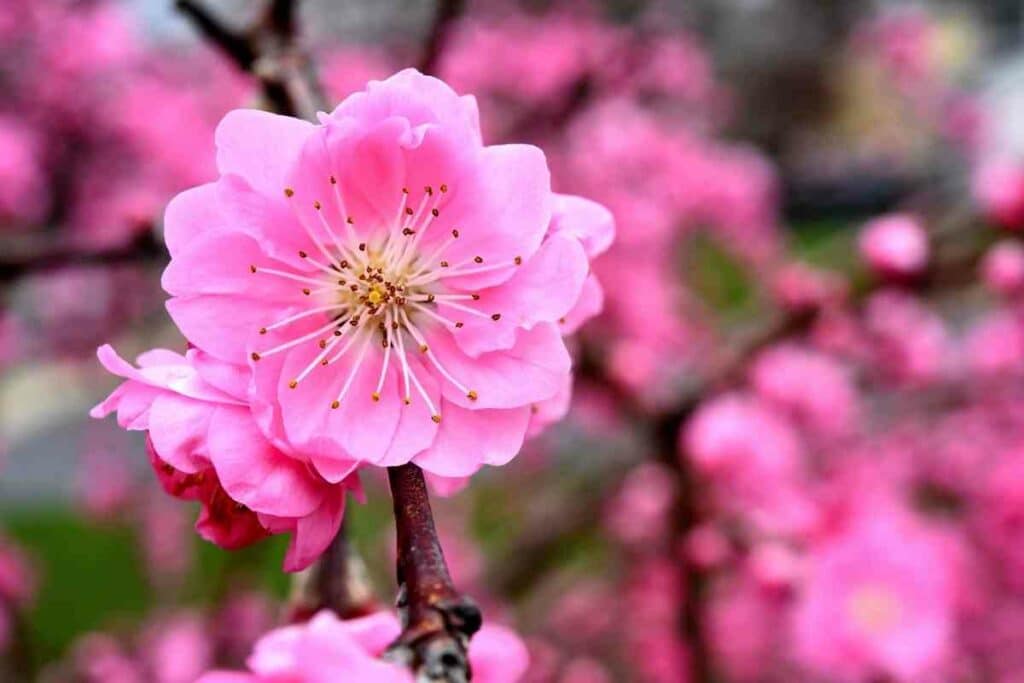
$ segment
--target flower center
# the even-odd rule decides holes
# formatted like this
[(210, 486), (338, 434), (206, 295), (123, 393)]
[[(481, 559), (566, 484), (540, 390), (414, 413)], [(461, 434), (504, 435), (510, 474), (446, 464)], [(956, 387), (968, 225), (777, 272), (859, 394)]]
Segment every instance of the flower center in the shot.
[(868, 584), (859, 588), (849, 597), (847, 605), (849, 613), (855, 622), (867, 632), (878, 635), (884, 634), (891, 630), (900, 619), (902, 610), (899, 602), (890, 589), (883, 585)]
[[(422, 326), (439, 324), (452, 332), (463, 328), (465, 315), (499, 321), (502, 314), (480, 309), (481, 294), (447, 291), (445, 279), (517, 267), (523, 260), (517, 256), (502, 263), (486, 264), (480, 255), (454, 265), (444, 258), (447, 251), (460, 237), (458, 228), (439, 226), (442, 200), (448, 192), (448, 185), (441, 184), (438, 192), (427, 185), (414, 209), (408, 188), (403, 188), (397, 213), (392, 221), (366, 238), (357, 235), (354, 218), (348, 213), (336, 179), (332, 175), (330, 181), (341, 226), (331, 225), (319, 200), (312, 201), (319, 226), (309, 226), (300, 211), (294, 213), (319, 253), (298, 252), (299, 257), (313, 265), (316, 272), (302, 274), (250, 264), (250, 271), (303, 283), (302, 292), (316, 305), (259, 329), (260, 335), (318, 317), (328, 321), (316, 330), (290, 339), (270, 349), (250, 354), (253, 361), (308, 343), (316, 343), (320, 350), (308, 365), (287, 383), (293, 390), (318, 367), (328, 366), (351, 354), (354, 359), (342, 389), (330, 404), (335, 409), (340, 406), (375, 339), (382, 349), (383, 363), (372, 399), (378, 402), (393, 355), (400, 367), (404, 402), (410, 405), (413, 389), (422, 397), (436, 423), (442, 419), (408, 359), (416, 347), (442, 379), (458, 388), (468, 399), (476, 401), (479, 395), (448, 372), (427, 344)], [(422, 249), (426, 233), (432, 232), (432, 249)], [(284, 196), (294, 200), (296, 192), (285, 187)]]

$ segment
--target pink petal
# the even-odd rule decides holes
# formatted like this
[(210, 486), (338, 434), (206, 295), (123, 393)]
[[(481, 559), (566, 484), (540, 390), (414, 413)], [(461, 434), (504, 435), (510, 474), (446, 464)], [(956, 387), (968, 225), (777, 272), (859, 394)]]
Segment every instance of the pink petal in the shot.
[(164, 218), (164, 240), (172, 257), (176, 255), (196, 237), (208, 230), (219, 228), (225, 225), (218, 199), (217, 183), (209, 183), (183, 191), (168, 202)]
[(293, 389), (289, 385), (315, 358), (320, 349), (315, 343), (288, 351), (277, 386), (277, 396), (281, 407), (283, 425), (290, 442), (316, 452), (336, 452), (339, 458), (375, 463), (382, 459), (390, 446), (399, 421), (401, 401), (396, 391), (383, 391), (378, 402), (371, 399), (380, 374), (382, 355), (379, 346), (372, 341), (346, 393), (336, 410), (330, 406), (339, 396), (359, 357), (362, 341), (356, 341), (342, 358), (326, 367), (316, 365), (312, 372)]
[(227, 113), (216, 128), (215, 137), (217, 152), (217, 167), (222, 174), (236, 174), (242, 176), (252, 187), (271, 197), (282, 196), (286, 171), (296, 157), (304, 141), (315, 130), (313, 125), (301, 119), (278, 115), (258, 110), (238, 109)]
[(334, 538), (342, 522), (345, 504), (345, 488), (336, 485), (325, 496), (321, 505), (312, 513), (298, 520), (284, 560), (284, 570), (290, 572), (300, 571), (308, 566), (320, 556)]
[(591, 274), (586, 279), (579, 297), (573, 308), (559, 322), (559, 329), (563, 335), (570, 335), (576, 332), (581, 326), (600, 313), (604, 306), (604, 292), (597, 277)]
[(413, 127), (423, 124), (436, 124), (445, 129), (458, 133), (466, 143), (479, 147), (481, 143), (479, 116), (475, 98), (468, 96), (459, 96), (445, 82), (433, 77), (424, 75), (414, 69), (406, 69), (382, 81), (370, 81), (365, 92), (355, 93), (347, 98), (332, 112), (331, 117), (337, 119), (352, 117), (364, 123), (371, 123), (393, 116), (400, 116), (407, 119)]
[(428, 338), (428, 343), (448, 372), (468, 388), (476, 392), (477, 400), (471, 400), (458, 388), (446, 380), (442, 382), (442, 393), (448, 401), (471, 409), (519, 407), (546, 400), (555, 395), (563, 385), (565, 375), (569, 373), (571, 360), (562, 338), (553, 324), (542, 323), (529, 330), (521, 330), (513, 347), (507, 350), (489, 352), (472, 359), (463, 353), (446, 330), (434, 328)]
[(517, 328), (529, 329), (541, 322), (554, 323), (568, 314), (579, 300), (589, 269), (587, 258), (579, 242), (573, 237), (563, 234), (555, 234), (546, 239), (535, 255), (506, 282), (480, 292), (480, 300), (470, 306), (489, 315), (497, 313), (502, 317), (497, 321), (469, 316), (439, 304), (439, 310), (446, 318), (464, 320), (465, 326), (454, 335), (461, 349), (471, 356), (477, 356), (484, 352), (509, 348), (515, 343)]
[(615, 233), (614, 219), (610, 211), (602, 205), (587, 199), (573, 195), (555, 194), (554, 199), (551, 232), (564, 234), (573, 237), (581, 243), (589, 258), (593, 258), (607, 250), (614, 239)]
[(524, 407), (506, 410), (469, 410), (447, 402), (442, 410), (444, 416), (434, 444), (425, 451), (414, 458), (414, 462), (428, 472), (443, 477), (462, 477), (472, 475), (484, 465), (504, 465), (520, 451), (530, 418), (530, 407)]
[(260, 513), (290, 517), (296, 517), (308, 514), (319, 507), (328, 487), (308, 471), (304, 464), (279, 452), (263, 438), (251, 416), (246, 409), (225, 407), (215, 413), (210, 424), (208, 447), (211, 461), (226, 492), (235, 500)]
[(154, 399), (150, 409), (149, 434), (154, 450), (160, 459), (182, 472), (192, 474), (209, 467), (206, 441), (211, 418), (217, 404), (202, 402), (164, 391)]

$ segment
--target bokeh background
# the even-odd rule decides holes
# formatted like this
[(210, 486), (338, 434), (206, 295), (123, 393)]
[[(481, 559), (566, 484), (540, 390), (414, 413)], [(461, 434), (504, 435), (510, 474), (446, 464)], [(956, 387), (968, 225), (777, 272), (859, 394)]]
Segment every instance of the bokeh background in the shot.
[[(605, 202), (618, 219), (618, 243), (594, 265), (605, 287), (605, 309), (576, 342), (579, 376), (567, 420), (535, 438), (506, 469), (482, 472), (465, 491), (434, 503), (455, 582), (483, 604), (486, 615), (516, 626), (531, 648), (530, 681), (1022, 681), (1024, 675), (1024, 308), (1024, 5), (1017, 1), (722, 0), (567, 2), (483, 0), (470, 3), (451, 26), (435, 71), (458, 90), (479, 96), (486, 140), (539, 143), (549, 156), (556, 188)], [(96, 345), (110, 340), (127, 358), (148, 347), (183, 348), (162, 307), (162, 208), (177, 191), (214, 178), (212, 129), (229, 108), (261, 105), (259, 85), (203, 41), (170, 0), (6, 0), (0, 8), (0, 600), (0, 678), (185, 683), (210, 665), (239, 665), (255, 638), (277, 623), (289, 589), (280, 537), (232, 554), (198, 540), (190, 528), (196, 513), (163, 495), (150, 471), (141, 438), (86, 414), (116, 384), (95, 362)], [(309, 0), (301, 5), (301, 30), (331, 102), (420, 59), (437, 7), (408, 0)], [(369, 475), (369, 504), (353, 507), (346, 520), (384, 605), (393, 596), (393, 531), (385, 482)], [(232, 26), (245, 26), (260, 12), (260, 2), (208, 0), (209, 9)]]

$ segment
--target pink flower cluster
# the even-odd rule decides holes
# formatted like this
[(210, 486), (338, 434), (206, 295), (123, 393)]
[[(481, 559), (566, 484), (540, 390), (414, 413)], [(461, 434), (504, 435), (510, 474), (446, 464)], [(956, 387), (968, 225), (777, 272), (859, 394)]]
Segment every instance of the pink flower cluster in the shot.
[(570, 384), (570, 358), (562, 337), (600, 309), (600, 290), (588, 260), (608, 247), (614, 234), (611, 216), (600, 206), (583, 198), (552, 194), (544, 153), (528, 145), (483, 146), (474, 98), (459, 96), (442, 82), (409, 69), (349, 97), (317, 125), (258, 111), (229, 112), (217, 129), (219, 180), (181, 193), (166, 209), (166, 240), (172, 259), (163, 276), (171, 316), (192, 347), (184, 356), (160, 349), (141, 355), (136, 369), (103, 346), (98, 357), (109, 371), (128, 380), (93, 412), (98, 418), (115, 411), (123, 428), (148, 431), (151, 459), (166, 491), (179, 498), (202, 501), (199, 534), (227, 548), (241, 547), (269, 533), (293, 532), (285, 567), (292, 571), (308, 565), (326, 546), (341, 522), (346, 491), (358, 489), (357, 467), (414, 463), (441, 479), (467, 477), (486, 465), (502, 465), (516, 455), (526, 436), (565, 412)]

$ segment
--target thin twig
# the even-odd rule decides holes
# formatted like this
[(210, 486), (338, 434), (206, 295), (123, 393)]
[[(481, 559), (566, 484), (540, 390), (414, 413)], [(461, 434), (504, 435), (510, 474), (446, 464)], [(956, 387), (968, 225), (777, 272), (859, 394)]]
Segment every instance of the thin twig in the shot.
[(452, 582), (437, 535), (423, 472), (415, 465), (408, 464), (387, 469), (393, 499), (397, 541), (397, 575), (399, 586), (399, 609), (404, 630), (388, 650), (388, 658), (409, 665), (422, 680), (464, 683), (472, 678), (467, 652), (469, 638), (480, 628), (482, 621), (480, 610), (472, 600), (457, 591)]
[(189, 17), (204, 36), (227, 56), (242, 70), (251, 73), (260, 80), (267, 103), (277, 113), (313, 120), (318, 112), (327, 108), (311, 61), (301, 49), (297, 39), (297, 0), (270, 0), (265, 11), (253, 25), (242, 30), (231, 29), (194, 0), (176, 0), (176, 7)]
[(46, 272), (72, 266), (110, 266), (134, 263), (157, 262), (167, 257), (163, 246), (159, 244), (152, 229), (148, 227), (144, 230), (140, 230), (135, 239), (126, 244), (106, 249), (94, 250), (81, 250), (55, 241), (20, 249), (15, 246), (0, 248), (0, 282), (9, 282), (30, 274)]
[(418, 69), (425, 74), (434, 74), (445, 46), (450, 38), (455, 21), (463, 12), (465, 8), (465, 0), (439, 0), (437, 9), (422, 53), (418, 63)]
[(364, 562), (348, 537), (346, 520), (327, 549), (314, 565), (297, 575), (294, 579), (288, 621), (293, 622), (306, 621), (321, 609), (330, 609), (343, 619), (355, 618), (371, 614), (379, 608)]

